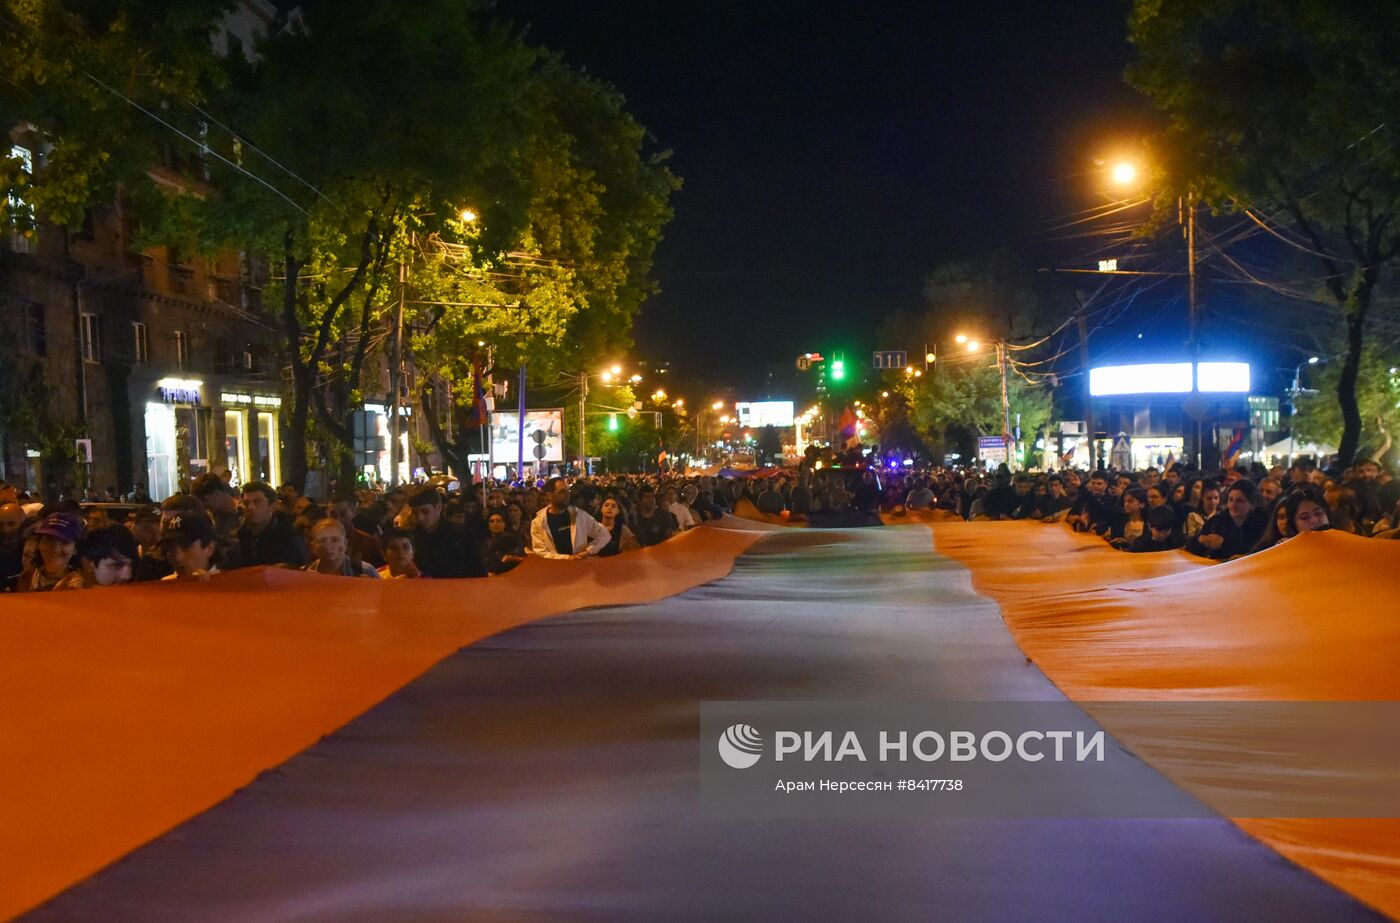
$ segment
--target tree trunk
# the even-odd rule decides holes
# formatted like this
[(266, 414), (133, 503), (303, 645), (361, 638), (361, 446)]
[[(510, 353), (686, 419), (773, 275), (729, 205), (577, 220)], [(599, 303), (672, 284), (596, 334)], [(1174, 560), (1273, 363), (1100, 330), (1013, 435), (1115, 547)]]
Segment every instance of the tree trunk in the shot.
[(1366, 312), (1365, 307), (1370, 297), (1370, 287), (1363, 284), (1358, 286), (1352, 311), (1347, 314), (1347, 350), (1337, 384), (1337, 396), (1343, 420), (1343, 434), (1338, 448), (1337, 465), (1344, 469), (1351, 465), (1359, 447), (1362, 428), (1362, 421), (1356, 389), (1361, 363), (1363, 344), (1363, 331)]

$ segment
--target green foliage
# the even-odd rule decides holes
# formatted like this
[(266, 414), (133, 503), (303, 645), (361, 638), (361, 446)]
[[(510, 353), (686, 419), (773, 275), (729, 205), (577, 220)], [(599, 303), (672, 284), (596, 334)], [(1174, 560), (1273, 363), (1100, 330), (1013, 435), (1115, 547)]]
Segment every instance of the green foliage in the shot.
[(1139, 57), (1127, 76), (1170, 120), (1158, 143), (1165, 185), (1158, 205), (1172, 209), (1177, 194), (1194, 194), (1222, 210), (1250, 209), (1280, 223), (1323, 270), (1328, 311), (1344, 332), (1345, 356), (1337, 373), (1336, 396), (1343, 425), (1338, 453), (1346, 464), (1358, 446), (1364, 421), (1356, 392), (1374, 292), (1400, 255), (1400, 154), (1393, 114), (1400, 108), (1400, 58), (1394, 51), (1400, 30), (1400, 5), (1358, 0), (1136, 0), (1130, 19), (1130, 36)]
[(54, 388), (45, 379), (43, 366), (38, 362), (8, 361), (0, 364), (0, 429), (23, 444), (39, 451), (50, 482), (61, 487), (69, 486), (77, 457), (75, 440), (83, 436), (82, 428), (56, 418), (52, 411), (52, 396)]
[[(993, 359), (984, 354), (980, 361), (947, 366), (918, 378), (903, 375), (896, 387), (908, 409), (908, 420), (915, 432), (928, 442), (948, 448), (957, 444), (960, 435), (999, 435), (1002, 431), (1002, 417), (1000, 376)], [(1034, 434), (1050, 420), (1053, 411), (1051, 393), (1048, 387), (1031, 385), (1013, 374), (1008, 380), (1008, 400), (1013, 428), (1019, 413), (1024, 443), (1033, 442)]]
[[(1400, 349), (1393, 344), (1378, 345), (1373, 343), (1363, 353), (1358, 389), (1358, 401), (1363, 422), (1363, 444), (1371, 446), (1373, 451), (1389, 443), (1393, 446), (1400, 433), (1400, 358)], [(1312, 389), (1316, 393), (1299, 395), (1298, 412), (1293, 422), (1296, 435), (1301, 439), (1336, 446), (1342, 436), (1344, 425), (1338, 404), (1334, 397), (1341, 366), (1335, 362), (1310, 368)]]
[(6, 0), (0, 7), (0, 58), (5, 61), (6, 79), (0, 82), (0, 120), (5, 126), (28, 125), (35, 129), (26, 140), (44, 153), (42, 174), (31, 184), (24, 184), (15, 160), (0, 157), (0, 182), (6, 195), (18, 192), (41, 215), (66, 226), (80, 223), (86, 206), (114, 201), (120, 187), (133, 203), (150, 206), (160, 202), (148, 171), (163, 142), (177, 139), (137, 106), (163, 117), (173, 112), (188, 113), (223, 81), (221, 67), (209, 41), (217, 21), (236, 4), (231, 0), (172, 0), (160, 3), (118, 0), (98, 4), (44, 0)]

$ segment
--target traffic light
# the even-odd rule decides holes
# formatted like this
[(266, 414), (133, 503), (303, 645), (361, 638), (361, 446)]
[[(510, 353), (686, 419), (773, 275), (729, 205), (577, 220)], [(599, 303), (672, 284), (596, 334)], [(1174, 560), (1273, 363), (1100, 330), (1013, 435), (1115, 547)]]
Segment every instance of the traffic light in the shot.
[(844, 380), (846, 374), (844, 364), (844, 360), (840, 358), (833, 358), (831, 365), (831, 377), (833, 381), (840, 381)]
[(616, 432), (618, 429), (618, 425), (617, 414), (609, 414), (607, 429), (611, 432)]

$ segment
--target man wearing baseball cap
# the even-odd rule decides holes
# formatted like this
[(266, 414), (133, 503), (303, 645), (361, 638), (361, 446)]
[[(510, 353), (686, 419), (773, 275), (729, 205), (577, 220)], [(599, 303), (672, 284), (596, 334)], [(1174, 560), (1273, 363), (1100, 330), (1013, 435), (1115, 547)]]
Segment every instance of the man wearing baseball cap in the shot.
[(161, 535), (159, 544), (167, 560), (175, 572), (161, 579), (165, 581), (207, 580), (211, 575), (219, 572), (218, 567), (212, 564), (217, 544), (217, 536), (213, 525), (207, 515), (196, 513), (179, 513), (166, 520)]
[(33, 535), (36, 541), (36, 552), (19, 581), (19, 591), (50, 591), (66, 577), (74, 572), (73, 559), (77, 542), (82, 533), (82, 521), (77, 515), (69, 513), (53, 513), (46, 517), (34, 530)]

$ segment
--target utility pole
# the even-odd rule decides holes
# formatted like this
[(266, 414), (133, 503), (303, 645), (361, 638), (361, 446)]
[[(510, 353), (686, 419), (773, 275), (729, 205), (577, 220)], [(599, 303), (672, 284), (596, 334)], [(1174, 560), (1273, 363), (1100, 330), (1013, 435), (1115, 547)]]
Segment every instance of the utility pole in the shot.
[(1080, 305), (1080, 310), (1077, 316), (1077, 323), (1079, 335), (1079, 354), (1085, 382), (1084, 413), (1088, 438), (1090, 471), (1096, 470), (1096, 445), (1094, 436), (1095, 432), (1092, 405), (1092, 396), (1089, 390), (1089, 372), (1088, 335), (1084, 301), (1082, 292), (1076, 291), (1076, 297)]
[(580, 476), (587, 476), (586, 427), (586, 400), (588, 393), (588, 372), (583, 372), (580, 376), (579, 421), (580, 467)]
[(1011, 431), (1008, 393), (1006, 343), (1000, 339), (996, 341), (997, 361), (1000, 377), (1000, 396), (1002, 413), (1003, 431), (1002, 436), (1008, 467), (1015, 469), (1013, 448), (1014, 442)]
[(1189, 325), (1188, 348), (1192, 366), (1192, 401), (1194, 413), (1190, 414), (1194, 427), (1194, 438), (1189, 453), (1197, 470), (1201, 469), (1203, 461), (1202, 431), (1200, 417), (1204, 410), (1199, 406), (1200, 396), (1198, 381), (1199, 337), (1199, 319), (1197, 273), (1196, 268), (1196, 206), (1194, 189), (1188, 191), (1185, 201), (1185, 234), (1187, 243), (1188, 281), (1188, 321)]
[(390, 429), (391, 434), (390, 455), (390, 487), (395, 488), (399, 486), (401, 458), (401, 431), (402, 347), (404, 316), (406, 301), (407, 267), (405, 259), (401, 257), (399, 264), (398, 299), (390, 364), (390, 385), (392, 393)]

